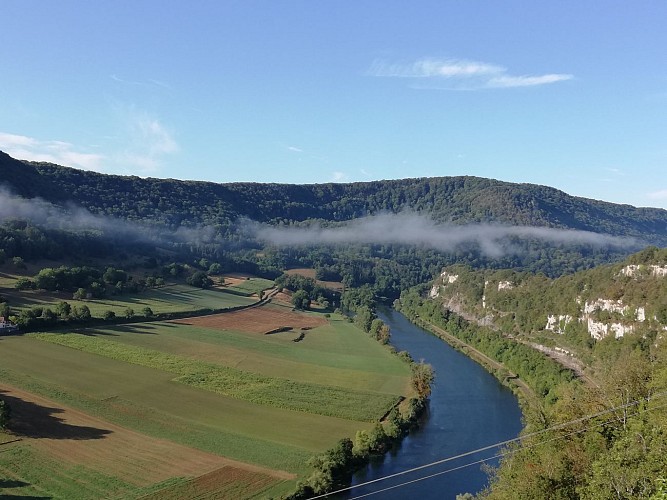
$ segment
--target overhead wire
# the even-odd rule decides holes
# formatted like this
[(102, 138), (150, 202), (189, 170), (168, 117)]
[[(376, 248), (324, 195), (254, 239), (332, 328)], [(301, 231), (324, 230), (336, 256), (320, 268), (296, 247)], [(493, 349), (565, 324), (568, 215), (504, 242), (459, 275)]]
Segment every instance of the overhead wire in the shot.
[[(355, 485), (343, 488), (330, 492), (311, 497), (311, 500), (322, 498), (352, 490), (358, 488), (397, 477), (452, 461), (513, 443), (523, 441), (552, 431), (561, 429), (577, 423), (580, 423), (622, 409), (631, 407), (667, 395), (667, 390), (644, 398), (639, 399), (592, 414), (588, 415), (559, 424), (550, 427), (508, 440), (502, 441), (453, 456), (442, 459), (419, 466), (401, 471)], [(490, 457), (486, 459), (447, 471), (437, 473), (431, 476), (438, 475), (461, 468), (497, 458), (498, 457)], [(557, 438), (565, 437), (587, 430), (583, 429)], [(618, 419), (613, 419), (594, 426), (604, 425)], [(413, 480), (405, 484), (410, 484), (419, 480)], [(542, 445), (551, 440), (546, 440)], [(530, 446), (537, 446), (538, 444)]]
[[(471, 462), (449, 469), (411, 480), (400, 483), (378, 490), (352, 497), (350, 500), (356, 500), (395, 489), (429, 479), (475, 465), (481, 464), (502, 457), (511, 455), (519, 451), (536, 447), (546, 444), (553, 441), (557, 441), (586, 431), (595, 427), (599, 427), (616, 421), (618, 419), (614, 418), (612, 419), (559, 436), (529, 445), (521, 446), (519, 449), (509, 450), (505, 452), (496, 454), (490, 457)], [(661, 408), (667, 407), (667, 403), (656, 407), (648, 408), (644, 411), (652, 411)], [(628, 417), (639, 415), (642, 411), (638, 411)], [(363, 486), (363, 484), (359, 484), (354, 486), (357, 488)]]

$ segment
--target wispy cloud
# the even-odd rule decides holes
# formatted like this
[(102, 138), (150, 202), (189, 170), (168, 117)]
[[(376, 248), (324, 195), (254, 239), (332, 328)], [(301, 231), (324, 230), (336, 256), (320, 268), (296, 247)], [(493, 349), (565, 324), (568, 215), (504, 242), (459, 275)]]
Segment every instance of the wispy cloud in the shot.
[(391, 64), (378, 60), (374, 61), (369, 71), (372, 76), (387, 77), (420, 78), (440, 77), (443, 78), (468, 77), (501, 73), (506, 70), (502, 67), (485, 63), (471, 61), (451, 59), (445, 60), (440, 60), (425, 58), (417, 61), (411, 64)]
[(356, 219), (337, 227), (324, 227), (316, 225), (311, 227), (279, 227), (247, 221), (245, 229), (257, 239), (280, 246), (342, 245), (355, 243), (378, 244), (395, 244), (426, 247), (443, 251), (451, 251), (474, 244), (486, 255), (495, 257), (522, 252), (516, 243), (527, 240), (538, 240), (546, 244), (622, 248), (636, 248), (641, 244), (634, 238), (619, 237), (585, 231), (523, 226), (509, 226), (493, 224), (473, 224), (457, 226), (437, 223), (427, 216), (409, 212), (397, 214), (382, 214)]
[(0, 132), (0, 149), (13, 157), (24, 160), (54, 163), (89, 170), (101, 171), (105, 157), (99, 154), (84, 152), (67, 142), (52, 140), (45, 141), (26, 136)]
[(169, 130), (156, 118), (147, 113), (133, 108), (125, 109), (125, 124), (129, 138), (126, 148), (119, 156), (119, 161), (131, 167), (137, 168), (143, 173), (147, 174), (159, 170), (162, 161), (165, 156), (179, 151), (179, 146)]
[(210, 243), (216, 235), (213, 227), (180, 227), (174, 231), (167, 229), (156, 224), (133, 222), (108, 216), (93, 214), (84, 208), (71, 203), (61, 206), (55, 205), (45, 200), (38, 198), (26, 199), (13, 194), (3, 186), (0, 186), (0, 221), (15, 218), (30, 220), (32, 224), (51, 229), (74, 230), (78, 231), (90, 229), (102, 231), (104, 236), (110, 238), (119, 238), (126, 242), (133, 241), (156, 242), (187, 242)]
[(115, 74), (110, 75), (110, 77), (113, 81), (123, 85), (135, 86), (144, 87), (160, 87), (167, 90), (172, 90), (172, 88), (169, 84), (159, 80), (153, 79), (149, 79), (145, 81), (134, 80), (130, 80), (120, 77)]
[(287, 146), (287, 149), (290, 151), (298, 153), (303, 153), (303, 149), (293, 146)]
[(346, 182), (349, 178), (347, 174), (343, 172), (339, 171), (335, 171), (332, 175), (332, 182)]
[(522, 87), (544, 85), (569, 80), (573, 78), (573, 76), (568, 74), (547, 74), (539, 76), (512, 76), (506, 75), (494, 77), (488, 80), (487, 85), (492, 88), (501, 88)]
[(457, 59), (444, 59), (424, 58), (408, 64), (394, 63), (378, 60), (373, 62), (368, 72), (370, 76), (403, 78), (427, 80), (434, 86), (441, 85), (444, 80), (448, 83), (448, 88), (460, 90), (471, 90), (487, 88), (507, 88), (526, 87), (544, 85), (569, 80), (573, 78), (571, 74), (513, 75), (503, 66), (482, 62)]

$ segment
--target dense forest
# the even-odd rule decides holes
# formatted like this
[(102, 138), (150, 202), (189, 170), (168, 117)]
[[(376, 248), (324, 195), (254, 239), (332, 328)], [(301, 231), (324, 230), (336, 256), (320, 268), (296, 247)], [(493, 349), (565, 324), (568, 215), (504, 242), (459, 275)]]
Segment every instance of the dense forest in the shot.
[[(649, 244), (667, 245), (667, 210), (638, 208), (573, 197), (550, 187), (525, 184), (515, 184), (474, 177), (445, 177), (339, 184), (295, 185), (246, 183), (223, 184), (110, 175), (42, 163), (22, 162), (0, 152), (0, 183), (6, 222), (0, 231), (0, 257), (32, 259), (38, 256), (59, 259), (65, 254), (82, 259), (88, 256), (148, 254), (185, 260), (204, 257), (219, 263), (226, 269), (233, 268), (273, 278), (289, 267), (314, 267), (320, 279), (342, 280), (347, 286), (373, 285), (379, 297), (396, 298), (403, 289), (431, 279), (444, 266), (463, 262), (476, 268), (519, 269), (556, 276), (619, 260)], [(393, 241), (373, 242), (320, 243), (315, 236), (311, 245), (290, 246), (260, 240), (249, 228), (248, 221), (274, 228), (340, 227), (361, 217), (408, 211), (428, 217), (435, 231), (441, 227), (478, 227), (481, 233), (488, 227), (479, 224), (499, 224), (503, 227), (535, 227), (581, 231), (627, 238), (622, 245), (592, 244), (590, 240), (575, 242), (546, 241), (531, 234), (511, 234), (502, 238), (500, 251), (488, 253), (478, 241), (465, 241), (447, 248)]]
[(340, 222), (384, 211), (396, 213), (408, 209), (429, 214), (435, 221), (461, 224), (491, 222), (527, 226), (539, 226), (574, 229), (634, 237), (659, 245), (667, 244), (667, 211), (653, 208), (640, 208), (575, 197), (550, 187), (527, 184), (517, 184), (467, 176), (393, 180), (358, 183), (337, 183), (306, 185), (243, 183), (220, 184), (204, 182), (108, 175), (44, 163), (22, 162), (0, 152), (1, 181), (16, 194), (25, 198), (38, 197), (57, 204), (69, 202), (95, 213), (131, 220), (151, 220), (175, 228), (182, 226), (197, 227), (203, 225), (226, 228), (240, 217), (275, 224), (316, 220)]

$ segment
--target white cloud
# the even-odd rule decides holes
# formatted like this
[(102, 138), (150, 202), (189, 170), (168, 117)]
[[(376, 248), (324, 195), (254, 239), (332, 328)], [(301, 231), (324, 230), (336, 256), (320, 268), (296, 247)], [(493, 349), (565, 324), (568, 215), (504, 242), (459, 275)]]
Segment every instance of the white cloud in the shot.
[(179, 151), (179, 146), (169, 129), (158, 119), (148, 113), (129, 106), (117, 105), (116, 109), (119, 119), (111, 136), (107, 137), (113, 144), (106, 144), (106, 154), (88, 152), (79, 147), (67, 142), (52, 140), (46, 141), (27, 136), (0, 132), (0, 149), (15, 158), (32, 161), (49, 162), (86, 170), (109, 171), (146, 175), (159, 171), (166, 157)]
[(549, 84), (572, 79), (574, 75), (564, 74), (545, 74), (547, 75), (535, 76), (516, 76), (504, 75), (491, 78), (487, 83), (487, 87), (498, 88), (522, 87)]
[(378, 60), (374, 61), (368, 72), (371, 76), (382, 77), (394, 77), (418, 79), (425, 79), (435, 82), (446, 80), (452, 89), (463, 90), (470, 90), (486, 88), (508, 88), (544, 85), (572, 79), (574, 75), (566, 74), (520, 75), (516, 76), (508, 73), (507, 68), (489, 63), (457, 59), (444, 59), (424, 58), (410, 64), (391, 64)]
[(155, 156), (165, 154), (174, 153), (179, 149), (177, 144), (171, 135), (158, 120), (145, 116), (139, 118), (135, 125), (140, 134), (140, 139), (146, 146), (150, 155)]
[(290, 151), (298, 153), (302, 153), (303, 151), (303, 149), (293, 146), (287, 146), (287, 149)]
[(67, 142), (51, 140), (45, 141), (26, 136), (0, 132), (0, 149), (15, 158), (25, 160), (41, 162), (48, 162), (88, 170), (100, 171), (102, 162), (106, 159), (103, 155), (78, 151), (75, 146)]
[(408, 65), (398, 64), (388, 64), (382, 61), (375, 61), (368, 72), (373, 76), (388, 77), (423, 78), (438, 77), (444, 78), (463, 77), (468, 77), (481, 75), (496, 74), (506, 70), (501, 67), (489, 64), (471, 61), (451, 59), (443, 60), (425, 58)]
[(336, 172), (333, 172), (332, 182), (345, 182), (348, 180), (348, 176), (344, 172), (338, 171), (334, 171)]
[(125, 120), (126, 132), (129, 136), (125, 149), (119, 156), (118, 160), (128, 166), (137, 168), (145, 174), (159, 170), (164, 156), (178, 152), (180, 148), (170, 132), (159, 120), (144, 112), (130, 108), (125, 110)]

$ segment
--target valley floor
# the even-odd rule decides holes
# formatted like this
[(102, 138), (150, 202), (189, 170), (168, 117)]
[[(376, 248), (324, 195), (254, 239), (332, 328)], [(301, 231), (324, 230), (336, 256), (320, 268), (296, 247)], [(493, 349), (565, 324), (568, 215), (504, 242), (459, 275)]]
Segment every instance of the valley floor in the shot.
[[(0, 394), (14, 410), (9, 431), (0, 435), (0, 471), (7, 479), (0, 482), (0, 495), (60, 498), (183, 498), (205, 494), (220, 498), (250, 498), (256, 496), (278, 496), (294, 490), (297, 475), (306, 473), (307, 458), (330, 448), (343, 437), (353, 437), (358, 430), (373, 428), (371, 424), (409, 392), (410, 369), (387, 349), (338, 315), (293, 312), (289, 305), (275, 302), (250, 310), (174, 322), (153, 322), (79, 329), (58, 333), (40, 333), (0, 338)], [(245, 315), (253, 315), (257, 322), (247, 321)]]

